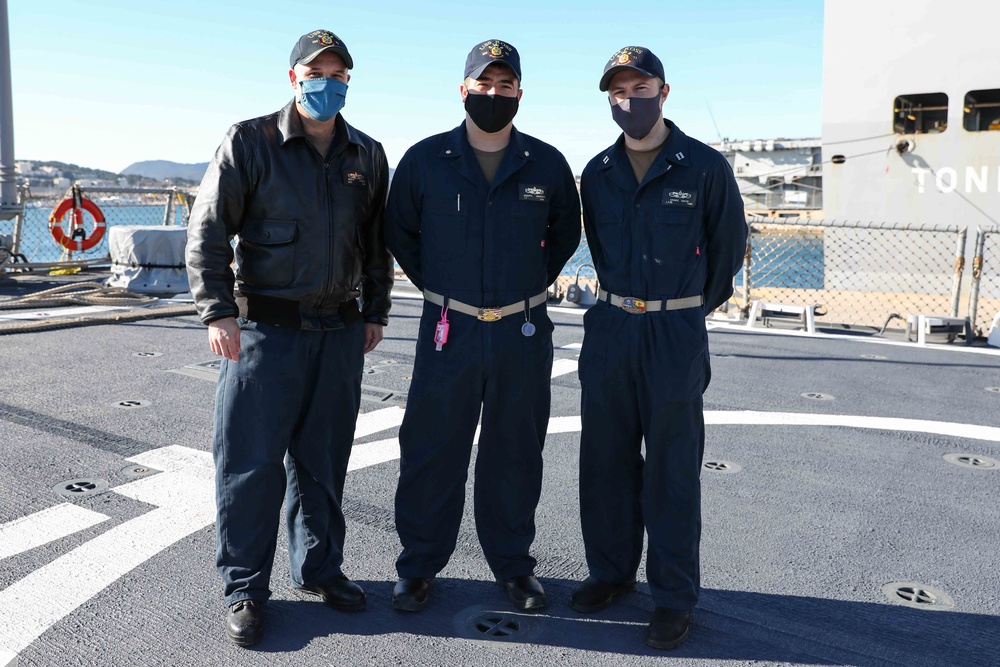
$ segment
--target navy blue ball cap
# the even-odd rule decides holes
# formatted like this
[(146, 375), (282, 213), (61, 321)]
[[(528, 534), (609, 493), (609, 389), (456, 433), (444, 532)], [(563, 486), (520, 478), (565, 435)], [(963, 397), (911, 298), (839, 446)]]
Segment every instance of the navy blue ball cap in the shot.
[(478, 79), (489, 65), (499, 62), (506, 65), (512, 69), (517, 79), (521, 81), (521, 74), (519, 54), (513, 46), (501, 40), (492, 39), (482, 42), (473, 48), (468, 55), (465, 67), (465, 78)]
[(308, 64), (324, 51), (329, 50), (339, 55), (344, 61), (347, 69), (353, 69), (353, 61), (343, 41), (333, 33), (327, 30), (320, 29), (301, 36), (293, 48), (290, 55), (290, 68), (294, 68), (296, 64)]
[(636, 46), (627, 46), (614, 53), (605, 66), (603, 75), (600, 81), (600, 89), (603, 93), (608, 90), (611, 78), (620, 71), (627, 69), (632, 69), (648, 77), (660, 78), (665, 81), (664, 70), (661, 62), (648, 48)]

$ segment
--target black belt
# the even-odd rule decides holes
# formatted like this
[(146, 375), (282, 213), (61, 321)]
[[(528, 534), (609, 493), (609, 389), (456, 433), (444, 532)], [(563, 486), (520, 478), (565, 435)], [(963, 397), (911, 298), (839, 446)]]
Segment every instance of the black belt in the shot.
[[(235, 297), (240, 316), (247, 319), (268, 324), (297, 328), (301, 328), (300, 301), (281, 298), (258, 294), (235, 293)], [(338, 315), (346, 327), (362, 319), (360, 311), (356, 300), (352, 299), (340, 304), (338, 308)]]

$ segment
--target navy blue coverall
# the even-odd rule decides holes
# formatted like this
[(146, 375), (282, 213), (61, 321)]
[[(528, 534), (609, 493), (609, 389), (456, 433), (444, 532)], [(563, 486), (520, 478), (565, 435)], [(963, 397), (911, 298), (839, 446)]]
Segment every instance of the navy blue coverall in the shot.
[[(437, 352), (433, 338), (442, 308), (425, 300), (416, 345), (415, 366), (400, 434), (400, 472), (395, 505), (397, 531), (404, 547), (396, 566), (401, 578), (432, 578), (446, 565), (455, 546), (463, 511), (466, 479), (476, 427), (482, 410), (482, 426), (475, 472), (474, 506), (478, 536), (489, 565), (500, 580), (532, 574), (536, 562), (528, 553), (535, 534), (534, 515), (541, 489), (543, 444), (549, 416), (553, 326), (542, 303), (529, 311), (536, 332), (528, 337), (521, 332), (527, 316), (523, 310), (491, 323), (451, 310), (448, 342)], [(580, 236), (580, 207), (574, 177), (565, 159), (555, 148), (514, 129), (492, 184), (487, 182), (462, 126), (424, 140), (407, 151), (394, 174), (387, 205), (385, 237), (389, 249), (415, 286), (476, 307), (500, 307), (522, 302), (546, 290), (578, 247)]]
[[(668, 300), (703, 295), (704, 307), (633, 314), (601, 300), (584, 315), (585, 336), (578, 368), (582, 389), (580, 476), (581, 517), (589, 574), (610, 584), (633, 581), (641, 559), (644, 527), (648, 535), (647, 577), (656, 606), (684, 610), (694, 608), (699, 594), (700, 476), (704, 446), (702, 395), (711, 378), (705, 317), (732, 295), (732, 278), (742, 264), (747, 234), (742, 200), (730, 166), (719, 152), (689, 137), (666, 119), (670, 134), (640, 185), (625, 152), (624, 137), (590, 161), (582, 175), (581, 190), (585, 231), (602, 288), (614, 295), (648, 300)], [(640, 447), (645, 439), (645, 462)]]

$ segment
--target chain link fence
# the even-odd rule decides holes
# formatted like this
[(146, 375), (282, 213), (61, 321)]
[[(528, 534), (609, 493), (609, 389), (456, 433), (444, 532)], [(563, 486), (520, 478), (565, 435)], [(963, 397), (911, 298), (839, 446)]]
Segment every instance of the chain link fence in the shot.
[(597, 277), (588, 243), (586, 237), (582, 236), (579, 247), (572, 257), (568, 260), (554, 286), (555, 291), (557, 295), (564, 296), (569, 286), (576, 283), (581, 286), (587, 286), (596, 293), (597, 287)]
[(743, 271), (736, 280), (740, 308), (746, 313), (752, 300), (801, 306), (819, 306), (817, 313), (830, 323), (882, 328), (895, 316), (904, 319), (911, 313), (959, 317), (961, 280), (964, 264), (965, 229), (955, 226), (910, 225), (881, 223), (858, 223), (835, 221), (750, 219), (749, 251)]
[(976, 334), (983, 337), (989, 333), (993, 320), (1000, 311), (1000, 225), (978, 229), (976, 244), (976, 250), (973, 262), (972, 284), (969, 303), (969, 316)]
[[(7, 269), (30, 268), (57, 268), (61, 266), (100, 265), (110, 262), (107, 232), (92, 248), (81, 252), (68, 250), (58, 243), (53, 236), (50, 218), (62, 198), (34, 197), (23, 187), (20, 195), (25, 211), (10, 221), (0, 221), (0, 235), (9, 235), (12, 240), (13, 258)], [(82, 196), (96, 204), (108, 227), (119, 226), (186, 225), (192, 196), (173, 188), (81, 188)], [(89, 210), (82, 210), (83, 227), (81, 237), (91, 236), (95, 230), (95, 217)], [(62, 229), (66, 236), (71, 236), (73, 224), (73, 211), (69, 210), (63, 215)]]

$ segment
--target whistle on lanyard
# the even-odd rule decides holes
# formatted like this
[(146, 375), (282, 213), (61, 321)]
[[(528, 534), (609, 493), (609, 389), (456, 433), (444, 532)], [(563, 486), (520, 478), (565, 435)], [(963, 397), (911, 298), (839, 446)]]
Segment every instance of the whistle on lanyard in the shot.
[(443, 305), (441, 312), (441, 320), (437, 323), (434, 336), (435, 348), (436, 351), (443, 351), (443, 345), (447, 343), (450, 325), (447, 317), (448, 307)]

